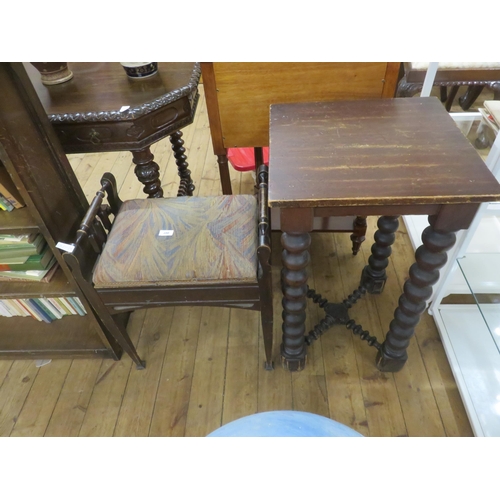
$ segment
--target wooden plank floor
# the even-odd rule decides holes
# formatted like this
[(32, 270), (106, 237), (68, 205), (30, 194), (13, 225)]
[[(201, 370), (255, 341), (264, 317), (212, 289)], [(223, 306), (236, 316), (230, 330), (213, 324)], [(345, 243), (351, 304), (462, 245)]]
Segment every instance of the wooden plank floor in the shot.
[[(128, 330), (141, 356), (147, 360), (147, 369), (139, 372), (125, 354), (119, 362), (108, 360), (56, 360), (38, 369), (33, 361), (0, 361), (0, 436), (204, 436), (225, 423), (252, 413), (273, 410), (302, 410), (330, 417), (352, 427), (366, 436), (472, 436), (471, 428), (433, 319), (425, 313), (410, 346), (408, 363), (400, 373), (392, 374), (378, 372), (374, 363), (376, 351), (340, 326), (331, 329), (309, 349), (307, 368), (301, 373), (288, 373), (279, 366), (281, 322), (279, 279), (280, 253), (279, 234), (273, 234), (275, 329), (274, 358), (277, 366), (271, 373), (263, 369), (264, 356), (258, 312), (233, 309), (182, 307), (136, 311), (131, 317)], [(376, 221), (370, 217), (367, 238), (358, 257), (351, 256), (349, 234), (315, 233), (312, 239), (310, 285), (332, 301), (342, 300), (357, 287), (359, 276), (368, 256)], [(352, 308), (352, 316), (379, 339), (383, 339), (401, 291), (413, 253), (405, 228), (401, 222), (388, 271), (389, 278), (383, 296), (367, 296)], [(221, 193), (216, 159), (212, 150), (203, 87), (200, 85), (201, 98), (194, 123), (183, 131), (188, 160), (198, 196)], [(87, 196), (92, 198), (103, 172), (110, 171), (117, 177), (122, 198), (145, 197), (134, 174), (131, 154), (121, 153), (70, 155), (70, 161)], [(175, 196), (178, 183), (176, 167), (167, 138), (153, 146), (153, 153), (162, 173), (162, 185), (166, 196)], [(253, 180), (250, 173), (239, 173), (232, 170), (233, 189), (238, 193), (253, 193)], [(308, 323), (310, 327), (321, 318), (317, 305), (309, 304)]]

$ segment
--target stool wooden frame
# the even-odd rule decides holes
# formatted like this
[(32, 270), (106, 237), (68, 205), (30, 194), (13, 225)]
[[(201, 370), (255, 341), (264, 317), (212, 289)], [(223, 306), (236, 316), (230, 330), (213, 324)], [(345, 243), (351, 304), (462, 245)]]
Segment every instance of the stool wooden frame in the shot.
[[(92, 202), (77, 232), (73, 250), (63, 253), (64, 259), (73, 272), (77, 282), (100, 321), (135, 362), (138, 368), (142, 368), (146, 365), (140, 358), (126, 331), (124, 325), (115, 320), (118, 315), (143, 308), (170, 306), (192, 305), (234, 307), (260, 311), (266, 359), (264, 368), (272, 370), (272, 340), (273, 318), (271, 270), (270, 260), (271, 250), (268, 211), (268, 198), (267, 167), (263, 164), (258, 170), (258, 214), (255, 229), (258, 233), (257, 264), (254, 282), (215, 283), (210, 285), (193, 282), (161, 286), (153, 283), (142, 286), (124, 284), (118, 288), (96, 288), (92, 281), (93, 270), (96, 262), (113, 227), (110, 216), (117, 216), (122, 202), (118, 197), (115, 180), (112, 174), (106, 172), (101, 181), (101, 188)], [(101, 204), (106, 194), (110, 206)]]

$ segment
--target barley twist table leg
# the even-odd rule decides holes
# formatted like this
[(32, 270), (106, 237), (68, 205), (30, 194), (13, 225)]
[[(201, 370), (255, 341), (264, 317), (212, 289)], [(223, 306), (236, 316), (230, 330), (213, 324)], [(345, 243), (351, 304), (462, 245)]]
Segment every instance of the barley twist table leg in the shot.
[(382, 292), (387, 278), (386, 271), (389, 261), (388, 259), (392, 252), (391, 246), (394, 242), (395, 238), (395, 233), (399, 225), (398, 216), (383, 216), (378, 219), (377, 226), (379, 227), (374, 236), (375, 242), (371, 248), (371, 256), (369, 257), (368, 264), (363, 270), (360, 285), (364, 286), (369, 293), (378, 294)]
[(282, 367), (291, 371), (299, 371), (305, 367), (306, 358), (305, 331), (307, 280), (308, 276), (306, 268), (310, 260), (309, 249), (312, 240), (308, 233), (282, 233), (281, 242), (284, 249), (282, 255), (283, 268), (282, 272), (283, 308), (283, 334), (281, 348)]
[(194, 184), (191, 178), (191, 172), (188, 168), (187, 158), (185, 154), (184, 142), (182, 139), (182, 131), (178, 131), (170, 135), (170, 141), (178, 169), (178, 174), (181, 180), (178, 192), (178, 196), (191, 196), (195, 188)]
[(432, 227), (433, 217), (429, 217), (430, 226), (425, 229), (422, 234), (423, 244), (417, 249), (415, 254), (416, 262), (410, 267), (409, 278), (404, 285), (404, 292), (400, 297), (398, 306), (394, 314), (394, 318), (391, 322), (386, 338), (377, 356), (376, 362), (380, 371), (395, 372), (402, 369), (407, 359), (407, 348), (422, 314), (426, 308), (426, 301), (432, 296), (432, 286), (439, 280), (439, 269), (443, 267), (447, 260), (446, 251), (452, 247), (457, 239), (454, 232), (437, 231)]

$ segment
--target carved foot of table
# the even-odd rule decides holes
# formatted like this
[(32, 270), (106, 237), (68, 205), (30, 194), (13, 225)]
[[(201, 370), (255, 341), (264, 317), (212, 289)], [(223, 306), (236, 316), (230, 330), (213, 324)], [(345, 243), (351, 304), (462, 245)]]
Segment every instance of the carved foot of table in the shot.
[(195, 188), (194, 184), (191, 178), (191, 172), (188, 168), (187, 158), (185, 154), (184, 142), (182, 139), (182, 131), (177, 131), (170, 136), (170, 140), (178, 169), (178, 174), (180, 178), (180, 183), (177, 196), (191, 196)]
[(310, 259), (309, 249), (311, 242), (311, 236), (307, 233), (302, 234), (282, 233), (281, 242), (284, 249), (282, 255), (283, 268), (282, 272), (283, 310), (283, 341), (281, 345), (281, 358), (283, 368), (292, 371), (300, 371), (305, 367), (306, 357), (306, 347), (304, 338), (305, 332), (307, 281), (308, 276), (306, 268)]
[(133, 161), (136, 166), (134, 171), (139, 181), (145, 186), (143, 192), (147, 194), (149, 198), (163, 198), (163, 188), (162, 190), (159, 174), (159, 167), (157, 163), (153, 161), (154, 157), (149, 147), (136, 151), (132, 151), (133, 157)]
[(452, 247), (457, 239), (454, 232), (437, 231), (433, 227), (435, 217), (429, 217), (430, 226), (425, 229), (422, 234), (423, 244), (415, 252), (416, 263), (411, 266), (409, 273), (409, 278), (404, 285), (404, 292), (400, 297), (398, 306), (394, 314), (394, 318), (390, 324), (389, 330), (376, 359), (377, 366), (381, 371), (392, 372), (399, 371), (404, 365), (407, 359), (407, 348), (422, 314), (426, 308), (426, 301), (432, 296), (432, 286), (439, 280), (439, 269), (443, 267), (447, 260), (446, 251)]

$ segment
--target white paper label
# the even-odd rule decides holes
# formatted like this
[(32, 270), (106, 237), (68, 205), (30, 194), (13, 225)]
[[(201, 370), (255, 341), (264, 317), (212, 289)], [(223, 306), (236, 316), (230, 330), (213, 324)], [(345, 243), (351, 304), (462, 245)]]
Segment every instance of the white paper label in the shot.
[(158, 236), (172, 236), (174, 234), (174, 230), (160, 230)]
[(69, 253), (72, 253), (75, 247), (75, 245), (73, 244), (67, 244), (62, 242), (58, 242), (56, 245), (56, 248), (63, 250)]

